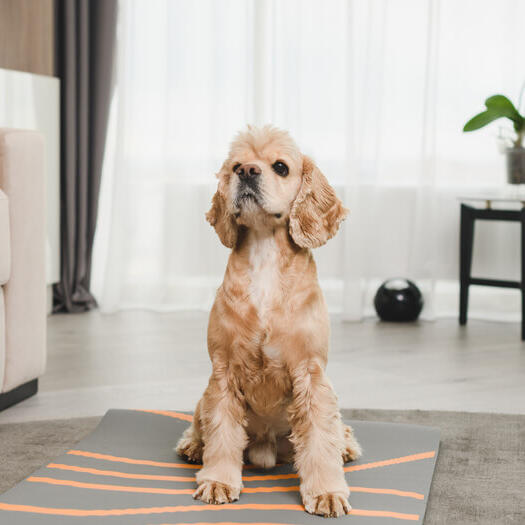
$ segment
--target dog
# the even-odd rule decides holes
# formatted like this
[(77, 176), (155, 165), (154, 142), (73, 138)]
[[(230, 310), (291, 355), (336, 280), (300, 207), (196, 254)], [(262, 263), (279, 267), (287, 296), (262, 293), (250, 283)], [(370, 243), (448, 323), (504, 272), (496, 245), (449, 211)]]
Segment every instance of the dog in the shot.
[(311, 250), (322, 245), (335, 235), (347, 212), (325, 177), (310, 158), (303, 155), (288, 133), (272, 126), (249, 127), (232, 141), (229, 154), (218, 174), (218, 187), (206, 218), (215, 229), (221, 242), (231, 250), (223, 282), (218, 291), (210, 314), (207, 341), (213, 370), (208, 385), (197, 406), (192, 424), (184, 433), (175, 450), (180, 456), (203, 465), (196, 477), (197, 489), (193, 497), (209, 504), (220, 504), (238, 500), (242, 486), (243, 461), (266, 469), (293, 460), (300, 479), (300, 492), (306, 512), (335, 518), (350, 511), (348, 487), (344, 476), (343, 463), (360, 457), (361, 450), (351, 428), (342, 423), (335, 393), (325, 371), (329, 346), (329, 319), (324, 298), (318, 283), (316, 267)]

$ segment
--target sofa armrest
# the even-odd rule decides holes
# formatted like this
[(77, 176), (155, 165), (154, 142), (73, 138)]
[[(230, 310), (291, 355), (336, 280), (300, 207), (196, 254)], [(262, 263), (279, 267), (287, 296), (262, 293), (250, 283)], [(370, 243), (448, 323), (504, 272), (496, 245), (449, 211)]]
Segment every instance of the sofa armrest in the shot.
[(44, 143), (42, 135), (38, 132), (7, 129), (0, 128), (0, 187), (9, 199), (9, 210), (11, 253), (11, 265), (9, 279), (3, 287), (5, 310), (5, 372), (0, 391), (6, 392), (40, 376), (44, 371), (46, 355), (46, 295), (45, 272), (45, 176)]
[(9, 205), (7, 195), (0, 190), (0, 286), (6, 283), (9, 278), (10, 274), (11, 261), (9, 215)]

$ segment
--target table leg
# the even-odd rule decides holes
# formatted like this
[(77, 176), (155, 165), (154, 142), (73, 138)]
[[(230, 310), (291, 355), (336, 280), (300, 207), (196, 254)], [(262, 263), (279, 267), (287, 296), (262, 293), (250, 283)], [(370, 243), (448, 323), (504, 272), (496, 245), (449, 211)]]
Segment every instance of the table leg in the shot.
[(461, 209), (460, 240), (460, 312), (459, 321), (460, 325), (465, 325), (467, 321), (469, 283), (471, 271), (473, 245), (474, 227), (474, 219), (469, 206), (462, 204)]

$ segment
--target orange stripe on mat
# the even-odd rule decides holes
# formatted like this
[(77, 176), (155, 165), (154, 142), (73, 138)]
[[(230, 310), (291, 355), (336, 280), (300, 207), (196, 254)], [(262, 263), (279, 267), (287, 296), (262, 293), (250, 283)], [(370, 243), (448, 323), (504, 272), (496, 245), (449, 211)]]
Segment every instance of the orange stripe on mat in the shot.
[[(120, 472), (116, 470), (102, 470), (94, 468), (82, 467), (78, 467), (75, 465), (63, 465), (59, 463), (49, 463), (45, 468), (54, 468), (62, 470), (70, 470), (76, 472), (85, 472), (89, 474), (94, 474), (98, 476), (113, 476), (117, 478), (142, 479), (149, 479), (163, 481), (195, 481), (195, 476), (164, 476), (153, 474), (131, 474), (127, 472)], [(255, 479), (259, 478), (262, 480), (272, 479), (266, 475), (260, 476), (248, 476), (247, 478), (253, 481)], [(286, 474), (291, 478), (297, 478), (297, 474)], [(119, 461), (116, 459), (111, 459), (110, 461)], [(200, 464), (195, 467), (201, 468)], [(97, 458), (100, 459), (108, 459), (106, 458)], [(135, 461), (143, 461), (141, 460), (132, 460)], [(83, 454), (75, 454), (78, 455), (85, 455)], [(283, 479), (281, 475), (280, 479)]]
[(403, 491), (395, 489), (388, 489), (376, 488), (353, 486), (349, 486), (350, 492), (357, 492), (377, 494), (394, 495), (404, 497), (408, 497), (420, 500), (424, 500), (424, 494), (408, 491)]
[(86, 473), (103, 476), (109, 476), (121, 478), (132, 479), (157, 480), (162, 481), (189, 482), (195, 482), (195, 476), (180, 476), (158, 475), (138, 474), (107, 470), (102, 470), (93, 468), (73, 466), (74, 465), (58, 464), (51, 463), (46, 466), (49, 468), (63, 470)]
[[(171, 476), (136, 474), (132, 474), (115, 471), (102, 470), (91, 468), (50, 463), (46, 467), (53, 468), (96, 474), (134, 479), (144, 479), (174, 481), (194, 481), (195, 477)], [(176, 467), (181, 466), (185, 468), (201, 469), (201, 465), (153, 462), (148, 460), (138, 460), (126, 458), (122, 458), (100, 454), (74, 450), (67, 452), (70, 454), (117, 462), (121, 462), (133, 464), (158, 466), (163, 467)], [(298, 475), (294, 473), (290, 474), (274, 475), (261, 475), (243, 476), (242, 480), (255, 481), (273, 480), (286, 479), (297, 479)]]
[[(282, 510), (299, 511), (304, 512), (304, 508), (302, 505), (280, 504), (233, 504), (211, 505), (204, 504), (200, 505), (155, 507), (145, 508), (111, 509), (78, 509), (56, 508), (40, 507), (36, 506), (4, 503), (0, 502), (0, 510), (18, 512), (25, 512), (41, 514), (82, 517), (95, 516), (111, 516), (134, 515), (154, 514), (201, 511), (244, 510)], [(387, 517), (406, 520), (415, 521), (419, 520), (419, 515), (415, 514), (408, 514), (386, 511), (382, 511), (359, 509), (352, 509), (350, 513), (352, 515), (375, 517)]]
[(272, 487), (244, 487), (241, 491), (241, 493), (248, 493), (246, 494), (255, 493), (261, 493), (284, 492), (299, 492), (299, 486), (274, 486)]
[[(72, 480), (67, 480), (54, 478), (31, 476), (25, 480), (31, 482), (88, 489), (110, 491), (140, 493), (163, 494), (176, 495), (193, 494), (195, 488), (183, 489), (177, 489), (150, 487), (136, 487), (132, 486), (92, 483), (80, 482)], [(284, 486), (282, 487), (249, 487), (242, 490), (243, 493), (259, 493), (282, 492), (295, 492), (299, 491), (299, 486)]]
[(371, 517), (385, 517), (403, 520), (414, 521), (419, 521), (419, 515), (415, 514), (400, 513), (396, 512), (386, 511), (382, 511), (359, 509), (353, 509), (350, 511), (350, 515), (364, 516)]
[[(80, 456), (109, 461), (126, 463), (131, 464), (145, 465), (159, 467), (192, 469), (197, 470), (202, 468), (201, 464), (178, 463), (151, 461), (153, 460), (145, 460), (114, 456), (110, 455), (91, 452), (78, 450), (69, 450), (67, 454)], [(253, 465), (244, 465), (243, 469), (249, 469), (258, 468)], [(281, 464), (277, 464), (276, 466), (281, 466)]]
[(32, 482), (43, 483), (52, 485), (67, 486), (78, 488), (98, 490), (124, 492), (141, 493), (179, 495), (186, 494), (192, 495), (195, 489), (179, 489), (139, 487), (120, 485), (116, 485), (93, 483), (80, 482), (71, 480), (67, 480), (52, 478), (31, 476), (25, 481)]
[(198, 469), (202, 468), (202, 465), (197, 465), (185, 463), (181, 463), (161, 462), (149, 460), (134, 459), (103, 454), (78, 450), (70, 450), (66, 454), (80, 456), (109, 461), (131, 464), (144, 465), (160, 467), (194, 469)]
[(298, 474), (294, 473), (289, 474), (278, 474), (256, 475), (242, 476), (242, 479), (246, 481), (266, 481), (277, 480), (294, 479), (298, 479)]
[(81, 509), (40, 507), (36, 506), (4, 503), (0, 502), (0, 510), (20, 512), (28, 512), (42, 514), (85, 517), (92, 516), (113, 516), (155, 514), (202, 511), (239, 510), (281, 510), (304, 511), (303, 505), (279, 504), (227, 504), (217, 505), (211, 504), (193, 505), (183, 506), (185, 505), (141, 508), (111, 509)]
[(152, 410), (144, 409), (137, 409), (134, 411), (137, 411), (155, 414), (174, 418), (186, 421), (193, 422), (193, 416), (188, 414), (181, 413), (172, 411)]
[(345, 472), (351, 472), (392, 465), (415, 461), (431, 458), (435, 456), (435, 450), (427, 452), (411, 455), (375, 462), (352, 466), (346, 467), (344, 469)]
[[(86, 473), (95, 475), (117, 477), (129, 479), (137, 479), (167, 481), (184, 482), (191, 482), (196, 481), (194, 477), (151, 475), (134, 474), (112, 471), (58, 464), (48, 464), (47, 468)], [(424, 495), (416, 492), (404, 491), (393, 489), (387, 489), (353, 486), (349, 486), (351, 492), (358, 492), (395, 495), (405, 497), (409, 497), (421, 500), (424, 500)], [(242, 492), (247, 493), (293, 492), (299, 490), (299, 486), (274, 486), (272, 487), (245, 487)], [(33, 478), (28, 481), (37, 481)]]

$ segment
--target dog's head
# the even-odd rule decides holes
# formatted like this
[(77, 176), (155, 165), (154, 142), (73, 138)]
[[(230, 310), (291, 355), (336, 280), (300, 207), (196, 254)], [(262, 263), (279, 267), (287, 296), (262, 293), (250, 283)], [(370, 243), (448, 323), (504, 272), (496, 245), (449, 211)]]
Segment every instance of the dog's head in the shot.
[(212, 207), (205, 217), (215, 228), (222, 243), (231, 249), (235, 246), (240, 225), (259, 230), (272, 228), (287, 224), (291, 238), (299, 247), (314, 248), (322, 245), (334, 235), (347, 212), (324, 176), (311, 159), (303, 155), (287, 132), (271, 126), (259, 128), (248, 126), (247, 130), (239, 133), (231, 145), (229, 154), (217, 175), (219, 179), (218, 188), (212, 200)]

